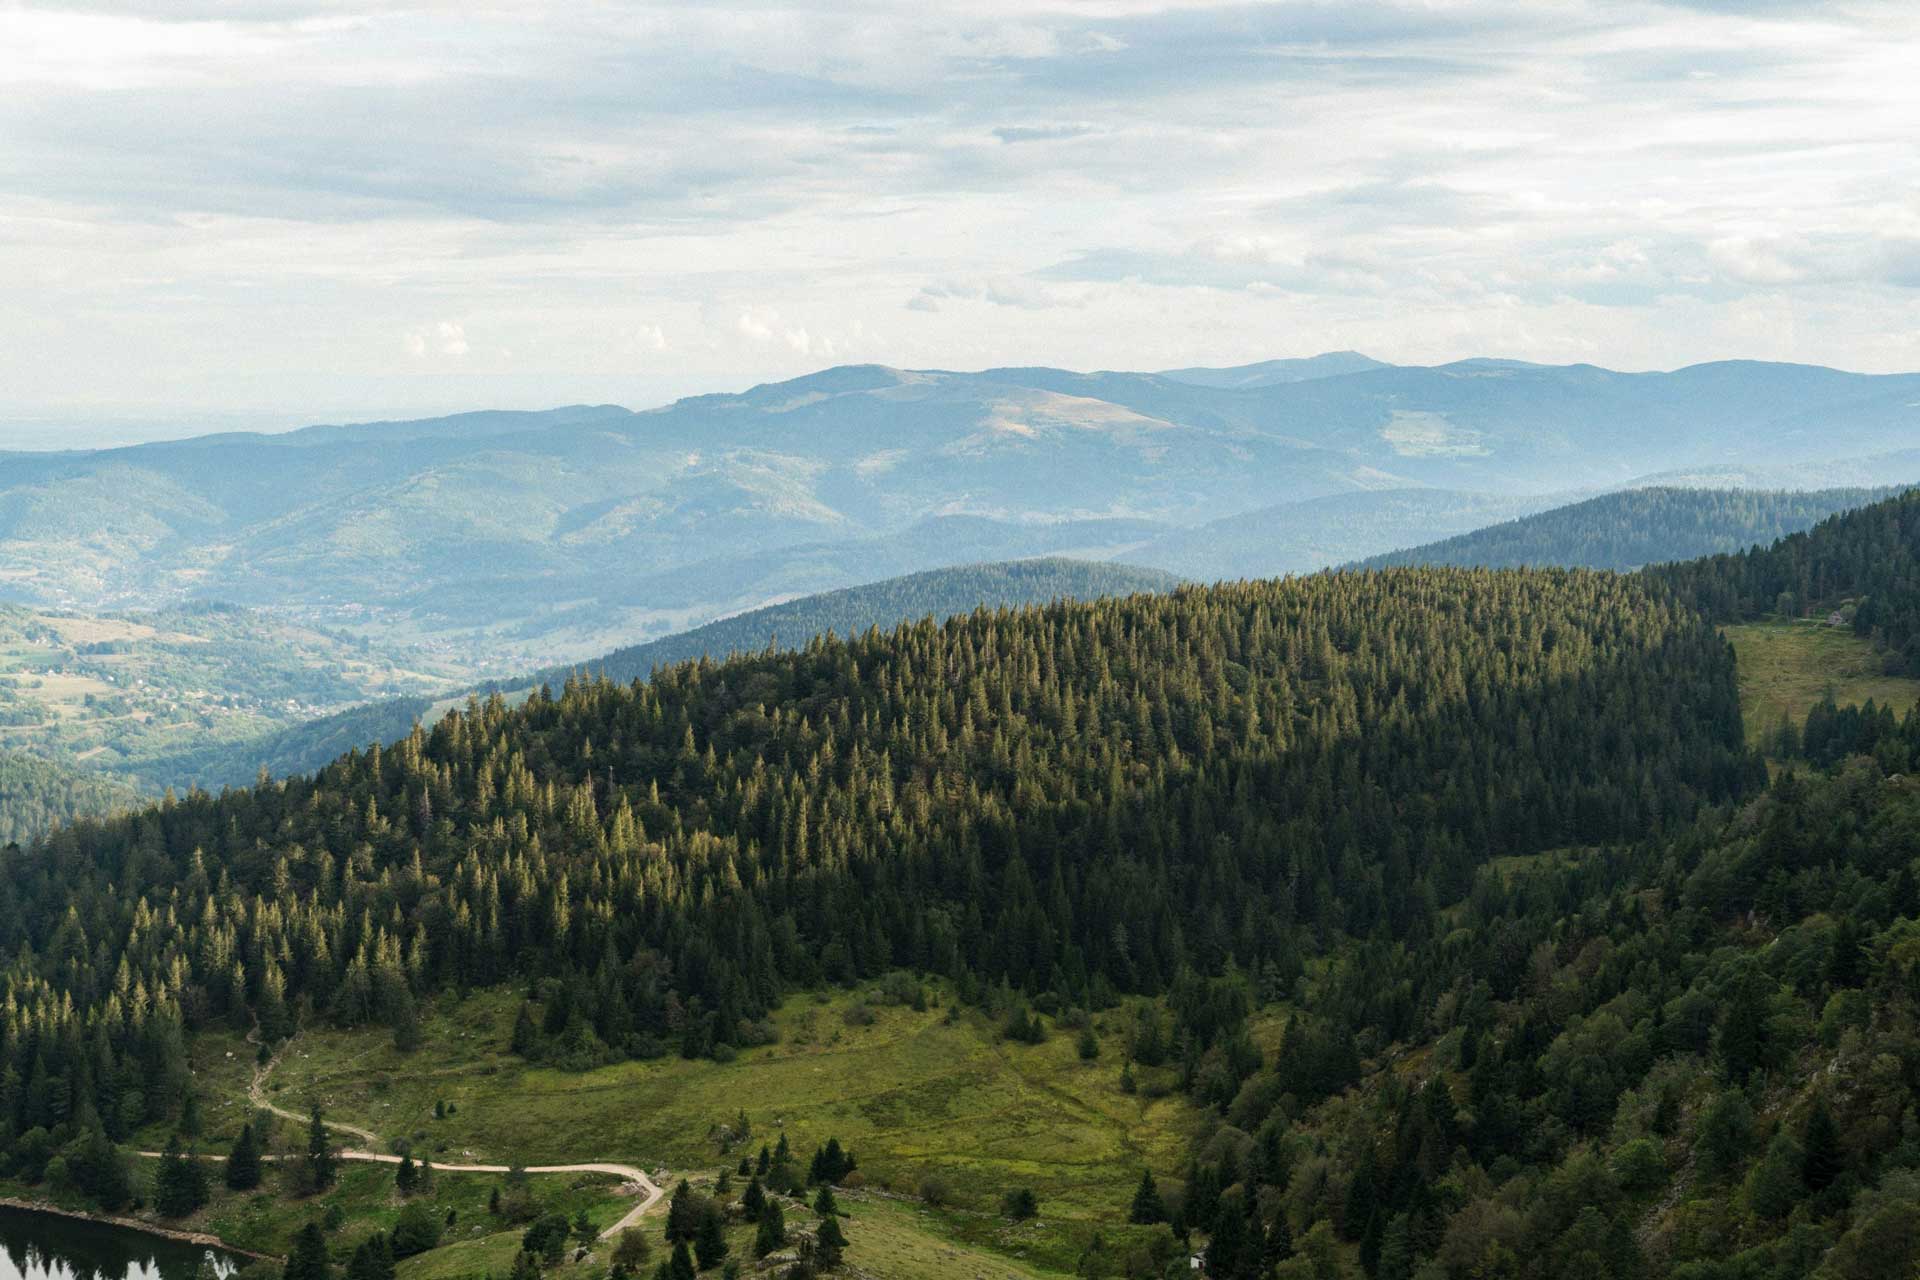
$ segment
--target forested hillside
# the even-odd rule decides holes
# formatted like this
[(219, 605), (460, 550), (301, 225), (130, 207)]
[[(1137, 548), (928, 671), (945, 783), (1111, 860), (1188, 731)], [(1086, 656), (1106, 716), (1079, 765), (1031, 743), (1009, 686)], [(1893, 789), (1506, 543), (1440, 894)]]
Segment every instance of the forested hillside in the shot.
[(1367, 559), (1359, 567), (1382, 567), (1426, 564), (1489, 567), (1562, 566), (1631, 571), (1645, 566), (1746, 550), (1807, 529), (1835, 513), (1865, 506), (1893, 495), (1897, 488), (1850, 488), (1805, 492), (1660, 487), (1623, 491), (1531, 515), (1428, 544)]
[(29, 840), (57, 824), (85, 817), (97, 817), (132, 807), (139, 799), (133, 790), (109, 780), (18, 753), (0, 751), (0, 845)]
[(1657, 577), (1709, 615), (1730, 621), (1773, 613), (1788, 616), (1824, 616), (1868, 639), (1884, 654), (1889, 672), (1920, 675), (1920, 490), (1910, 490), (1895, 499), (1832, 518), (1811, 531), (1785, 538), (1770, 546), (1659, 569)]
[(779, 1033), (778, 1003), (808, 990), (917, 969), (1003, 1021), (1010, 1045), (1048, 1036), (1103, 1012), (1123, 1090), (1170, 1077), (1203, 1120), (1188, 1161), (1140, 1170), (1139, 1194), (1073, 1240), (1081, 1276), (1163, 1276), (1196, 1249), (1215, 1278), (1547, 1279), (1574, 1274), (1700, 1280), (1907, 1278), (1920, 1263), (1920, 987), (1918, 713), (1817, 707), (1799, 734), (1804, 759), (1774, 779), (1744, 744), (1731, 650), (1709, 620), (1845, 601), (1895, 656), (1915, 598), (1920, 499), (1908, 494), (1834, 519), (1767, 550), (1650, 571), (1390, 569), (987, 612), (662, 669), (647, 683), (578, 679), (518, 706), (477, 702), (390, 748), (349, 754), (314, 774), (64, 829), (11, 859), (0, 882), (6, 1160), (16, 1172), (175, 1120), (193, 1089), (183, 1046), (199, 1029), (259, 1027), (267, 1041), (320, 1022), (417, 1045), (422, 1001), (511, 981), (512, 1053), (562, 1073), (666, 1056), (722, 1064)]
[[(522, 696), (535, 684), (559, 685), (581, 671), (622, 683), (646, 678), (654, 667), (700, 658), (760, 652), (771, 644), (792, 649), (830, 632), (848, 637), (876, 627), (889, 631), (904, 622), (930, 616), (938, 621), (981, 607), (1011, 607), (1169, 588), (1178, 580), (1161, 571), (1100, 562), (1044, 558), (935, 570), (788, 601), (616, 651), (592, 661), (555, 667), (524, 678), (489, 682), (479, 692)], [(413, 697), (378, 701), (293, 726), (244, 743), (212, 743), (180, 751), (159, 763), (171, 778), (210, 789), (252, 782), (263, 769), (271, 776), (313, 772), (352, 749), (405, 738), (415, 721), (451, 700)]]
[[(1497, 574), (1436, 570), (1234, 586), (969, 616), (721, 664), (681, 665), (635, 687), (583, 682), (520, 707), (475, 706), (390, 749), (350, 755), (318, 773), (219, 797), (195, 795), (122, 820), (64, 828), (0, 875), (7, 1057), (22, 1080), (62, 1080), (71, 1111), (40, 1085), (14, 1095), (13, 1133), (96, 1113), (112, 1135), (181, 1104), (178, 1064), (163, 1063), (183, 1026), (257, 1016), (270, 1037), (309, 1017), (408, 1026), (418, 997), (448, 985), (545, 977), (545, 1003), (518, 1042), (524, 1053), (583, 1066), (612, 1055), (703, 1054), (756, 1036), (756, 1021), (785, 990), (908, 966), (1087, 1003), (1164, 989), (1182, 973), (1271, 972), (1284, 991), (1319, 937), (1424, 934), (1490, 857), (1653, 835), (1762, 779), (1742, 743), (1729, 651), (1708, 629), (1630, 581), (1589, 573)], [(1190, 1008), (1180, 1034), (1242, 1076), (1259, 1060)]]
[[(1920, 1266), (1920, 1160), (1914, 1098), (1920, 1075), (1920, 905), (1914, 871), (1920, 792), (1860, 760), (1829, 778), (1788, 778), (1680, 839), (1483, 869), (1465, 903), (1427, 937), (1377, 938), (1347, 948), (1303, 983), (1275, 1059), (1234, 1092), (1216, 1091), (1219, 1118), (1160, 1216), (1209, 1231), (1208, 1274), (1229, 1277), (1353, 1275), (1352, 1261), (1375, 1280), (1670, 1276), (1678, 1280), (1905, 1280)], [(1920, 762), (1920, 718), (1909, 716), (1882, 756), (1905, 770)]]
[(1170, 573), (1126, 565), (1050, 557), (934, 570), (814, 595), (743, 613), (654, 641), (621, 648), (596, 661), (553, 667), (534, 676), (530, 683), (562, 684), (571, 674), (583, 671), (621, 684), (648, 677), (655, 668), (706, 657), (718, 660), (775, 648), (795, 648), (823, 635), (856, 636), (876, 627), (889, 631), (904, 621), (931, 618), (938, 621), (982, 607), (1009, 607), (1167, 590), (1179, 581)]

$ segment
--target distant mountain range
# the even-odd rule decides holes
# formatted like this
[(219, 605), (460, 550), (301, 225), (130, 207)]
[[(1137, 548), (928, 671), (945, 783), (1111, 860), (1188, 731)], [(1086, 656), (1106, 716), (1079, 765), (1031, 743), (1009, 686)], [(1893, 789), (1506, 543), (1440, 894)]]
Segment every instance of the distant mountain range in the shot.
[(1920, 375), (1868, 376), (1806, 366), (1732, 361), (1655, 374), (1477, 359), (1435, 367), (1393, 367), (1351, 352), (1229, 368), (1083, 374), (1042, 368), (958, 372), (854, 366), (638, 413), (608, 405), (315, 428), (279, 435), (230, 434), (97, 452), (0, 454), (0, 589), (18, 600), (98, 609), (211, 598), (279, 610), (391, 641), (432, 644), (469, 665), (508, 671), (573, 660), (784, 598), (932, 568), (1047, 555), (1147, 563), (1198, 578), (1296, 572), (1390, 550), (1664, 473), (1719, 475), (1764, 466), (1775, 484), (1802, 485), (1853, 459), (1852, 483), (1919, 480)]

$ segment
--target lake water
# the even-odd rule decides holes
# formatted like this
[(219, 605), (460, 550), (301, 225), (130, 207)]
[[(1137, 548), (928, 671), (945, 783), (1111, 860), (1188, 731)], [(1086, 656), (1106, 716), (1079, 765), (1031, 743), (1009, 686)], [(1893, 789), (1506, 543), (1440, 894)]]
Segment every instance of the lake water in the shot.
[(241, 1260), (225, 1252), (105, 1224), (0, 1206), (0, 1280), (193, 1280), (203, 1258), (211, 1251), (223, 1276)]

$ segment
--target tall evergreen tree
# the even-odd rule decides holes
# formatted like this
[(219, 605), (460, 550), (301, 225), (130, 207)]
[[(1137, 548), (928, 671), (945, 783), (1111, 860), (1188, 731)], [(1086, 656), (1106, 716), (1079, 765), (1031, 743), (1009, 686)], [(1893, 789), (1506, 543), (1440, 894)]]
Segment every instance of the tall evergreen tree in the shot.
[(226, 1184), (231, 1190), (244, 1191), (257, 1187), (261, 1180), (261, 1153), (252, 1123), (244, 1124), (230, 1151), (223, 1171)]

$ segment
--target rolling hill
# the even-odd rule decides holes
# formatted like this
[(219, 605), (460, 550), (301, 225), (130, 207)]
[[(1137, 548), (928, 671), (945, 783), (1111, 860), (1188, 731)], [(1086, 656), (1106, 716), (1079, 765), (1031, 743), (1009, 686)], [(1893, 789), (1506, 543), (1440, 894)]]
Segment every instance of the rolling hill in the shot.
[[(706, 624), (687, 632), (616, 650), (590, 662), (557, 666), (518, 679), (490, 681), (470, 691), (524, 696), (531, 686), (544, 683), (557, 689), (578, 671), (624, 683), (647, 678), (654, 668), (706, 657), (721, 661), (734, 654), (758, 653), (771, 645), (794, 649), (828, 633), (848, 637), (922, 618), (940, 621), (979, 609), (1010, 609), (1068, 599), (1084, 600), (1171, 589), (1179, 581), (1168, 573), (1122, 565), (1049, 558), (928, 571), (788, 601)], [(214, 788), (251, 782), (262, 768), (273, 777), (312, 772), (349, 750), (405, 738), (417, 720), (466, 702), (466, 691), (450, 695), (379, 700), (237, 743), (210, 743), (179, 751), (155, 766), (175, 782)]]
[(131, 787), (61, 764), (12, 751), (0, 751), (0, 846), (32, 840), (56, 825), (82, 818), (99, 818), (137, 806), (142, 798)]
[[(1759, 456), (1786, 470), (1911, 448), (1920, 375), (1868, 376), (1806, 366), (1729, 362), (1653, 374), (1475, 359), (1436, 367), (1391, 367), (1346, 354), (1222, 371), (1078, 373), (1040, 368), (961, 372), (854, 366), (636, 413), (612, 405), (315, 428), (275, 436), (230, 434), (93, 452), (0, 455), (0, 580), (15, 599), (98, 610), (213, 598), (269, 607), (388, 640), (434, 643), (471, 665), (530, 667), (585, 658), (638, 636), (667, 634), (776, 599), (923, 569), (1044, 554), (1116, 559), (1175, 531), (1311, 499), (1417, 487), (1518, 499), (1625, 484), (1650, 473), (1744, 465)], [(1167, 556), (1184, 573), (1209, 578), (1242, 572), (1236, 551), (1209, 562), (1203, 540)], [(1353, 540), (1327, 549), (1346, 559), (1389, 550), (1407, 534), (1382, 528), (1388, 542)]]
[(1229, 516), (1162, 535), (1128, 552), (1129, 561), (1161, 568), (1197, 580), (1251, 579), (1312, 572), (1351, 560), (1373, 548), (1400, 546), (1448, 533), (1480, 529), (1492, 521), (1528, 514), (1557, 504), (1564, 497), (1495, 495), (1435, 489), (1395, 489), (1353, 493), (1296, 501)]
[(1896, 488), (1849, 488), (1808, 492), (1727, 490), (1658, 487), (1627, 490), (1544, 511), (1416, 547), (1367, 558), (1357, 564), (1361, 569), (1428, 564), (1496, 568), (1562, 566), (1631, 571), (1642, 567), (1764, 546), (1809, 528), (1832, 515), (1881, 501), (1900, 491)]

